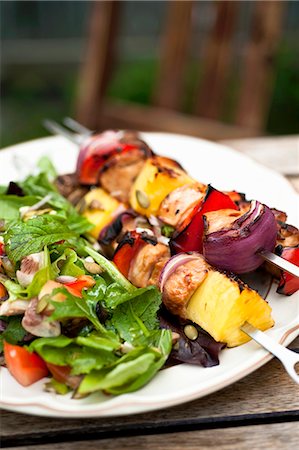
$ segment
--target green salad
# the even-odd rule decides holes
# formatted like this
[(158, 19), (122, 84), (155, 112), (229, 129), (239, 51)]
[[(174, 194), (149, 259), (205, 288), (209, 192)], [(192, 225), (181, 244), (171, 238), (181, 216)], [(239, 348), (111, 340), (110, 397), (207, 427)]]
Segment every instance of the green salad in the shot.
[(0, 323), (1, 327), (0, 346), (4, 354), (6, 366), (19, 383), (26, 386), (49, 375), (46, 389), (62, 394), (72, 391), (76, 399), (99, 390), (111, 394), (121, 394), (137, 390), (150, 381), (165, 363), (172, 349), (172, 334), (170, 330), (160, 328), (157, 313), (161, 304), (161, 295), (156, 287), (136, 288), (119, 272), (115, 265), (98, 252), (97, 243), (87, 234), (94, 226), (81, 216), (68, 200), (60, 195), (53, 182), (56, 175), (55, 169), (47, 159), (43, 158), (39, 164), (39, 173), (28, 176), (24, 181), (1, 187), (0, 193)]

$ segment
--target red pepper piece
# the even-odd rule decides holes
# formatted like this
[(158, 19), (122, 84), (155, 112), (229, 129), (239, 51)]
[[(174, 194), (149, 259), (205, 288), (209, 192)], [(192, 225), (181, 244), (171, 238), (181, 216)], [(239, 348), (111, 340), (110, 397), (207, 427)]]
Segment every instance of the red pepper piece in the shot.
[[(290, 295), (294, 293), (299, 290), (299, 280), (298, 278), (287, 273), (282, 271), (277, 291), (279, 294)], [(289, 261), (298, 266), (299, 266), (299, 246), (294, 247), (289, 247), (281, 248), (279, 253), (281, 257)]]
[(0, 256), (6, 255), (5, 254), (5, 250), (4, 243), (0, 242)]
[(131, 231), (125, 234), (123, 241), (119, 245), (116, 250), (113, 259), (113, 261), (121, 273), (127, 278), (129, 273), (131, 263), (137, 253), (146, 242), (143, 240), (141, 235), (135, 231)]
[(202, 203), (197, 206), (197, 210), (188, 226), (178, 234), (174, 234), (174, 236), (170, 242), (171, 249), (174, 254), (182, 252), (197, 251), (202, 253), (202, 244), (204, 228), (203, 215), (207, 212), (216, 211), (222, 209), (231, 209), (238, 210), (238, 206), (234, 202), (229, 195), (217, 190), (210, 185), (208, 185), (206, 195)]
[(91, 276), (85, 275), (83, 275), (79, 277), (74, 281), (67, 283), (64, 284), (64, 287), (73, 295), (82, 298), (82, 291), (84, 288), (88, 288), (94, 286), (95, 282), (95, 281)]
[(4, 300), (8, 299), (8, 293), (4, 285), (0, 282), (0, 301), (4, 301)]

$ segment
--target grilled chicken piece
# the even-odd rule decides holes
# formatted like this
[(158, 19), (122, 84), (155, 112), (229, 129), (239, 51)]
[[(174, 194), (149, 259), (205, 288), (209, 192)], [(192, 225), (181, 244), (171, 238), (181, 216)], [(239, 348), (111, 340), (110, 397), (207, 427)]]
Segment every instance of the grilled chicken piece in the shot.
[(206, 186), (198, 183), (193, 184), (195, 185), (186, 185), (178, 188), (171, 192), (167, 196), (162, 202), (159, 209), (158, 214), (159, 219), (165, 223), (172, 226), (177, 229), (181, 227), (185, 220), (191, 215), (195, 208), (203, 199), (205, 194)]
[(144, 245), (137, 253), (130, 266), (128, 278), (131, 283), (137, 287), (145, 287), (151, 284), (152, 278), (157, 279), (159, 275), (156, 265), (160, 262), (159, 267), (163, 266), (170, 257), (170, 252), (169, 247), (163, 244), (157, 243), (156, 245), (148, 244)]
[(210, 267), (203, 258), (190, 261), (178, 267), (174, 273), (169, 277), (165, 284), (163, 291), (163, 302), (168, 310), (172, 313), (186, 319), (187, 317), (187, 307), (189, 300), (195, 291), (205, 278), (206, 277)]
[(129, 196), (130, 190), (135, 180), (142, 169), (148, 156), (142, 149), (136, 149), (129, 152), (120, 153), (112, 156), (108, 159), (101, 170), (99, 176), (99, 182), (103, 188), (119, 201), (127, 203), (129, 200)]
[(205, 231), (207, 233), (212, 233), (224, 229), (228, 229), (237, 218), (242, 216), (243, 214), (241, 211), (229, 209), (224, 209), (215, 211), (207, 212), (203, 215), (206, 228)]

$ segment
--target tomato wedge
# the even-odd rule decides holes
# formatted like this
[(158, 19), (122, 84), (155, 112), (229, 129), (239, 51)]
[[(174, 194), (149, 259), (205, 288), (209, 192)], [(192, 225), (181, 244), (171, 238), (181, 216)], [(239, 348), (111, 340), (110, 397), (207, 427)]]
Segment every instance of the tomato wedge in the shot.
[(91, 276), (85, 275), (83, 275), (79, 277), (74, 281), (67, 283), (64, 284), (64, 287), (73, 295), (82, 298), (82, 291), (84, 288), (88, 288), (94, 286), (95, 282), (95, 281)]
[(203, 215), (207, 212), (216, 211), (222, 209), (231, 209), (238, 210), (238, 206), (234, 202), (229, 195), (217, 190), (210, 185), (209, 184), (204, 200), (198, 205), (197, 210), (193, 216), (191, 221), (184, 230), (179, 233), (174, 235), (170, 242), (170, 246), (173, 254), (184, 252), (195, 251), (202, 252), (202, 244), (204, 228)]
[(31, 353), (23, 347), (15, 345), (10, 344), (5, 341), (4, 344), (4, 356), (7, 367), (12, 376), (24, 387), (29, 386), (35, 382), (47, 376), (49, 372), (46, 364), (40, 356), (35, 353)]

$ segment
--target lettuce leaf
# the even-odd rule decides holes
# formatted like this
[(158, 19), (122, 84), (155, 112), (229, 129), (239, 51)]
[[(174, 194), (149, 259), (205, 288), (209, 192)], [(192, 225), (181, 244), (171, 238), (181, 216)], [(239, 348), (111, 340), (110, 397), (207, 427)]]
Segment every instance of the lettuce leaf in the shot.
[(18, 219), (20, 216), (19, 209), (24, 206), (31, 206), (39, 201), (38, 197), (34, 196), (29, 196), (21, 197), (14, 195), (10, 195), (0, 194), (0, 218), (5, 220), (9, 220)]

